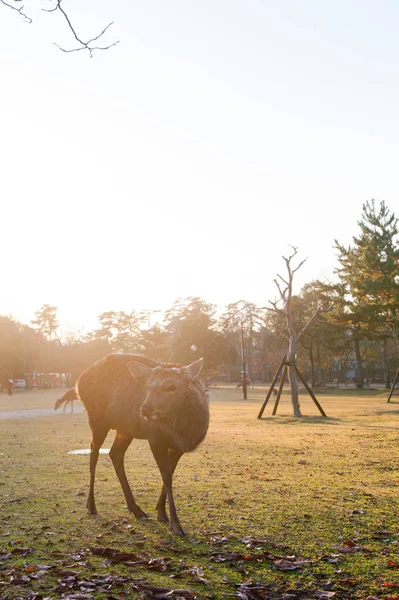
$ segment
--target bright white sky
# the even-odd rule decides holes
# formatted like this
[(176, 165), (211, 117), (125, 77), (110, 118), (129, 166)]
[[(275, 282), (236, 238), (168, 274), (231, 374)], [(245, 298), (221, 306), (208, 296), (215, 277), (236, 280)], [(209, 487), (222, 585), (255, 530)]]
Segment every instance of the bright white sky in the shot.
[(32, 25), (24, 24), (17, 14), (0, 5), (0, 161), (2, 287), (0, 311), (28, 323), (43, 303), (56, 305), (64, 328), (94, 329), (97, 315), (105, 310), (162, 309), (170, 307), (176, 298), (196, 295), (222, 306), (242, 298), (262, 304), (275, 297), (274, 276), (284, 272), (281, 255), (289, 252), (288, 244), (299, 246), (300, 258), (309, 258), (298, 274), (297, 287), (315, 278), (331, 278), (336, 261), (333, 248), (334, 238), (347, 245), (356, 231), (363, 201), (384, 199), (398, 215), (399, 180), (397, 176), (399, 149), (399, 4), (394, 0), (338, 0), (331, 2), (292, 0), (63, 0), (63, 4), (81, 37), (98, 33), (110, 20), (116, 21), (106, 41), (122, 40), (119, 45), (90, 59), (85, 53), (63, 54), (51, 42), (72, 47), (74, 42), (60, 14), (42, 14), (40, 0), (25, 0), (26, 11), (35, 19)]

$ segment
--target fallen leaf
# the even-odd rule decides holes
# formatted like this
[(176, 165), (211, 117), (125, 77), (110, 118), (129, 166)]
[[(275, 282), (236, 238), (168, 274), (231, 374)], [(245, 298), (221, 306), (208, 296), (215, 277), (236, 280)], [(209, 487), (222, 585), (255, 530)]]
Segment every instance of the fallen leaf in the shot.
[(356, 585), (358, 582), (358, 580), (354, 578), (346, 578), (348, 579), (339, 580), (338, 584), (339, 583), (341, 585)]

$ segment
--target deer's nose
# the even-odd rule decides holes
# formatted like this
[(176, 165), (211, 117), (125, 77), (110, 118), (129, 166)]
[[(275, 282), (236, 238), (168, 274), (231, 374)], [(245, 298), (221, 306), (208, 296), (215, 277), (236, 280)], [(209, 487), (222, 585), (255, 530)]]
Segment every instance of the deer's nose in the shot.
[(153, 406), (144, 404), (140, 409), (141, 416), (150, 419), (154, 419), (155, 421), (158, 417), (158, 413), (159, 411), (154, 407)]
[(143, 405), (142, 407), (141, 405), (140, 412), (141, 416), (146, 417), (152, 412), (150, 407), (145, 405)]

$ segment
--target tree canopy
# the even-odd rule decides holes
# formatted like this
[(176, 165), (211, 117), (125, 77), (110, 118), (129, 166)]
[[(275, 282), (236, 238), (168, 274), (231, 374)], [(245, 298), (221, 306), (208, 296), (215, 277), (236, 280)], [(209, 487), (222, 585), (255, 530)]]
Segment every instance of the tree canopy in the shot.
[(337, 288), (340, 292), (341, 312), (340, 320), (351, 331), (354, 341), (357, 358), (358, 383), (361, 388), (364, 380), (360, 348), (360, 340), (368, 338), (391, 339), (398, 343), (399, 276), (399, 247), (397, 239), (398, 231), (398, 220), (383, 201), (377, 206), (374, 199), (363, 204), (361, 218), (358, 223), (361, 232), (353, 238), (353, 244), (346, 247), (335, 240), (335, 248), (338, 252), (337, 257), (340, 265), (337, 269), (340, 284)]

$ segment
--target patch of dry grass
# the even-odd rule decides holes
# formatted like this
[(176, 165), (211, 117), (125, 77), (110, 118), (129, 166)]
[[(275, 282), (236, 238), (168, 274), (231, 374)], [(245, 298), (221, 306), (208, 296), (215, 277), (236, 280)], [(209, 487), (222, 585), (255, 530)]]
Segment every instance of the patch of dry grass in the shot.
[[(387, 393), (329, 394), (318, 398), (329, 418), (322, 418), (309, 398), (300, 396), (304, 419), (293, 419), (287, 392), (281, 400), (277, 416), (271, 417), (272, 403), (266, 408), (263, 420), (256, 419), (265, 394), (265, 388), (251, 389), (249, 401), (240, 400), (241, 391), (225, 387), (211, 390), (211, 426), (205, 442), (196, 452), (183, 457), (175, 476), (176, 504), (188, 536), (184, 539), (175, 539), (166, 527), (156, 522), (154, 510), (162, 482), (146, 442), (135, 439), (126, 456), (127, 474), (139, 505), (154, 518), (141, 524), (125, 511), (123, 495), (108, 456), (100, 456), (97, 474), (96, 497), (99, 517), (87, 517), (85, 506), (88, 483), (88, 456), (67, 455), (68, 450), (90, 447), (90, 433), (86, 414), (60, 414), (32, 419), (0, 420), (0, 503), (2, 507), (0, 555), (20, 546), (35, 548), (33, 553), (18, 562), (22, 569), (44, 563), (71, 562), (70, 554), (98, 545), (172, 561), (164, 573), (144, 565), (105, 565), (99, 557), (90, 557), (90, 566), (80, 566), (82, 573), (116, 572), (162, 586), (192, 588), (199, 598), (219, 598), (236, 593), (236, 585), (252, 578), (270, 586), (269, 598), (279, 598), (290, 592), (300, 598), (315, 598), (316, 591), (335, 591), (335, 598), (365, 598), (371, 593), (382, 599), (394, 593), (387, 583), (399, 586), (398, 521), (399, 471), (397, 457), (399, 404), (386, 404)], [(51, 407), (60, 393), (51, 391), (14, 394), (10, 402), (4, 394), (0, 396), (0, 410), (10, 410)], [(25, 596), (29, 588), (50, 596), (55, 584), (49, 571), (48, 577), (13, 586), (3, 573), (0, 597)], [(256, 560), (217, 561), (229, 551), (250, 557), (262, 551), (271, 553)], [(293, 555), (293, 570), (281, 570), (275, 560)], [(0, 568), (4, 574), (18, 555), (12, 555)], [(251, 538), (264, 541), (258, 545), (242, 542)], [(309, 561), (295, 569), (299, 556)], [(107, 597), (99, 592), (92, 592), (93, 597)], [(104, 446), (112, 444), (111, 434)]]

